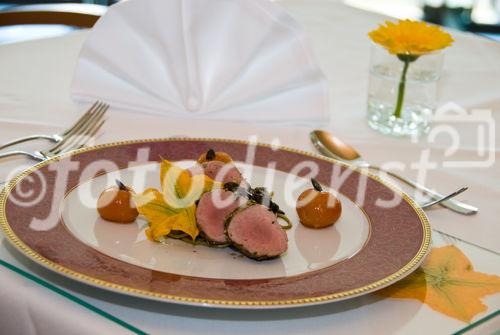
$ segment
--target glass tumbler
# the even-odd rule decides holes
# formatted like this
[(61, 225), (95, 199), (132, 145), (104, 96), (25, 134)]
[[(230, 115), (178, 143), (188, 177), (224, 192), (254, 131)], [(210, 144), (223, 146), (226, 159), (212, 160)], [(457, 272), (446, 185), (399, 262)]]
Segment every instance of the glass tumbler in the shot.
[(397, 103), (399, 85), (405, 64), (395, 55), (390, 54), (384, 49), (376, 44), (372, 44), (370, 63), (367, 109), (368, 124), (373, 129), (385, 134), (395, 136), (419, 136), (429, 131), (433, 111), (436, 106), (436, 101), (438, 82), (441, 77), (444, 57), (442, 51), (421, 55), (414, 61), (409, 63), (406, 76), (406, 82), (400, 117), (394, 115)]

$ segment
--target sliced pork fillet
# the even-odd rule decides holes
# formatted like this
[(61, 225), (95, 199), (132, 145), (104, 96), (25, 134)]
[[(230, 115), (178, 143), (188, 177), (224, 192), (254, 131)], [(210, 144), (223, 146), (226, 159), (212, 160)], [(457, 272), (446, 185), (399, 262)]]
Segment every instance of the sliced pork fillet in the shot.
[(288, 242), (287, 235), (278, 222), (276, 214), (263, 205), (256, 204), (236, 211), (226, 219), (226, 234), (228, 238), (233, 244), (233, 246), (245, 255), (256, 260), (263, 260), (278, 257), (287, 250)]
[(219, 161), (209, 161), (202, 164), (202, 167), (204, 171), (204, 174), (216, 181), (224, 183), (233, 182), (239, 184), (243, 181), (243, 177), (241, 173), (234, 164), (230, 163), (226, 163)]
[(224, 244), (229, 243), (225, 234), (225, 218), (232, 212), (245, 202), (239, 197), (232, 192), (221, 189), (217, 189), (203, 194), (198, 203), (196, 211), (196, 218), (199, 229), (208, 242), (215, 244)]

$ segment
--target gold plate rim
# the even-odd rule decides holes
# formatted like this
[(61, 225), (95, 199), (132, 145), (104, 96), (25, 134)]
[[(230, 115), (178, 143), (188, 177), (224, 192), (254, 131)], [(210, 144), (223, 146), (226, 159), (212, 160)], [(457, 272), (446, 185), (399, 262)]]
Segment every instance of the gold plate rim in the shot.
[(40, 255), (24, 243), (13, 231), (7, 221), (5, 207), (8, 197), (16, 185), (26, 176), (58, 160), (87, 152), (95, 151), (107, 148), (132, 144), (160, 142), (190, 141), (221, 142), (254, 145), (261, 147), (272, 147), (272, 144), (256, 143), (244, 140), (211, 138), (171, 137), (173, 138), (160, 138), (128, 140), (102, 144), (90, 147), (83, 148), (54, 157), (39, 163), (25, 170), (9, 181), (0, 193), (0, 225), (8, 241), (26, 256), (32, 260), (46, 268), (71, 279), (96, 287), (133, 296), (168, 302), (201, 306), (239, 308), (272, 308), (297, 307), (343, 300), (378, 290), (387, 286), (405, 277), (415, 270), (422, 262), (430, 249), (431, 237), (431, 228), (427, 216), (411, 197), (390, 183), (367, 171), (337, 160), (301, 150), (280, 146), (279, 149), (288, 152), (300, 154), (305, 156), (344, 166), (363, 174), (387, 187), (400, 196), (411, 206), (418, 216), (422, 225), (423, 235), (422, 243), (418, 252), (408, 263), (396, 272), (382, 279), (364, 286), (350, 290), (321, 296), (287, 300), (252, 301), (238, 300), (220, 300), (186, 297), (142, 290), (106, 281), (89, 276), (62, 266)]

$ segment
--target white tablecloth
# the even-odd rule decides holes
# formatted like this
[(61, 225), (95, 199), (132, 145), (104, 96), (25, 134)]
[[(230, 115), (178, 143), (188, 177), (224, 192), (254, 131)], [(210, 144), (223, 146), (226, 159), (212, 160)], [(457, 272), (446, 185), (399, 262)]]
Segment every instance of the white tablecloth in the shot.
[[(36, 274), (58, 285), (100, 308), (148, 332), (180, 334), (210, 333), (275, 334), (388, 333), (417, 334), (427, 329), (433, 333), (450, 333), (467, 325), (437, 313), (415, 301), (385, 299), (369, 296), (335, 304), (284, 311), (250, 312), (190, 308), (124, 297), (75, 283), (53, 274), (26, 260), (13, 249), (7, 246), (5, 239), (0, 247), (0, 258)], [(369, 45), (366, 33), (382, 21), (381, 17), (344, 6), (335, 1), (317, 0), (297, 0), (280, 2), (304, 27), (311, 35), (318, 57), (331, 85), (332, 122), (324, 127), (358, 148), (369, 161), (380, 163), (396, 160), (409, 164), (416, 160), (422, 147), (431, 147), (433, 156), (439, 161), (447, 142), (447, 138), (438, 138), (438, 142), (429, 145), (424, 138), (420, 143), (385, 137), (369, 129), (365, 120), (365, 108), (368, 73)], [(0, 46), (0, 125), (0, 142), (26, 134), (57, 132), (72, 122), (84, 108), (73, 103), (68, 94), (72, 72), (78, 52), (86, 33), (78, 32), (65, 37)], [(3, 329), (9, 333), (38, 334), (92, 333), (115, 334), (125, 329), (0, 266), (0, 318)], [(500, 228), (497, 205), (500, 194), (500, 170), (498, 164), (492, 167), (451, 169), (431, 171), (426, 182), (444, 193), (465, 185), (471, 189), (460, 198), (480, 206), (481, 212), (473, 217), (460, 216), (443, 209), (436, 209), (428, 212), (432, 227), (499, 252)], [(455, 33), (456, 44), (448, 51), (440, 98), (441, 103), (452, 101), (466, 108), (487, 108), (492, 110), (498, 128), (500, 108), (500, 44), (471, 35)], [(202, 126), (183, 121), (112, 110), (97, 143), (134, 138), (165, 137), (181, 135), (246, 139), (256, 134), (259, 141), (266, 142), (278, 138), (283, 145), (313, 151), (308, 141), (309, 129), (284, 125), (280, 127), (247, 124), (211, 122)], [(500, 274), (499, 255), (460, 242), (460, 248), (470, 257), (478, 271)], [(474, 154), (474, 132), (477, 126), (458, 125), (463, 136), (458, 156), (471, 158)], [(0, 182), (29, 162), (22, 160), (11, 160), (0, 165)], [(500, 307), (499, 294), (484, 299), (490, 309), (474, 319), (480, 319)], [(496, 139), (494, 157), (499, 158), (500, 140)], [(411, 177), (416, 172), (409, 167), (403, 173)]]

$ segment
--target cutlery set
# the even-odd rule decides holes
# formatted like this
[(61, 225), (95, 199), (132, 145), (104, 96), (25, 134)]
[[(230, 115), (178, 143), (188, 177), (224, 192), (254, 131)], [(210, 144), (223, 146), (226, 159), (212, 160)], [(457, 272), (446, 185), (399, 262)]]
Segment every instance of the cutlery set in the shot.
[(437, 204), (449, 209), (457, 213), (465, 215), (471, 215), (475, 214), (479, 211), (477, 207), (461, 202), (452, 198), (465, 191), (468, 187), (464, 187), (446, 196), (435, 191), (410, 179), (397, 174), (389, 170), (385, 170), (380, 167), (367, 163), (354, 148), (326, 131), (320, 130), (315, 130), (310, 133), (310, 139), (315, 148), (324, 156), (338, 160), (347, 163), (356, 167), (380, 171), (422, 192), (431, 198), (431, 202), (420, 205), (423, 210)]

